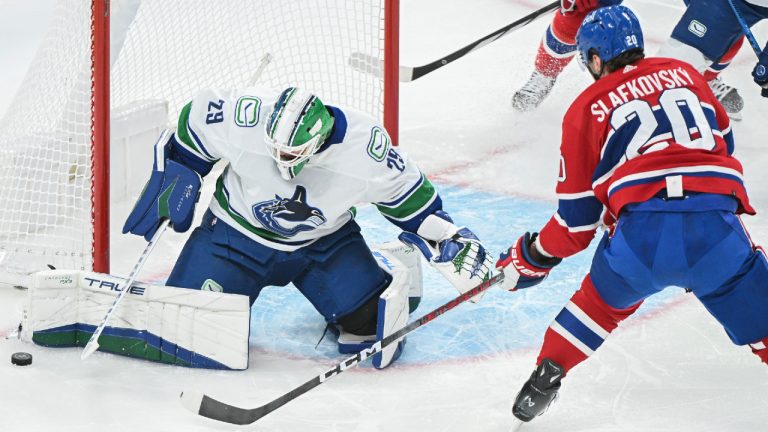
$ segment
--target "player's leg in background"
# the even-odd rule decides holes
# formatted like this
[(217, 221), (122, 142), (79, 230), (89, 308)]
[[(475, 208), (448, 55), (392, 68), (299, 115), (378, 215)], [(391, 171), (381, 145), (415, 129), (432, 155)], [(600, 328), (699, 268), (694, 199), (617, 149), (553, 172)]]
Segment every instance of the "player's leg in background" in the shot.
[(554, 85), (556, 79), (576, 54), (575, 36), (586, 12), (571, 12), (563, 15), (559, 10), (554, 13), (552, 22), (545, 32), (538, 49), (534, 64), (535, 68), (527, 83), (512, 96), (512, 107), (520, 111), (530, 111), (539, 106), (549, 93)]
[[(713, 92), (733, 120), (740, 120), (744, 102), (736, 89), (726, 84), (718, 74), (725, 68), (741, 47), (742, 31), (737, 19), (727, 1), (715, 2), (707, 0), (690, 0), (686, 10), (672, 32), (671, 37), (659, 51), (658, 56), (676, 58), (690, 63), (706, 77)], [(768, 16), (768, 9), (755, 6), (741, 0), (734, 1), (750, 27)]]
[(730, 64), (743, 45), (746, 37), (741, 37), (736, 40), (722, 57), (717, 61), (711, 64), (703, 74), (707, 81), (711, 81), (718, 78), (721, 72), (727, 68)]
[[(707, 223), (708, 236), (723, 237), (691, 271), (699, 277), (695, 284), (691, 287), (694, 293), (713, 316), (719, 321), (734, 344), (748, 346), (764, 363), (768, 364), (768, 284), (768, 262), (762, 248), (753, 245), (745, 229), (736, 215), (724, 212), (718, 218), (700, 222)], [(688, 255), (702, 255), (701, 251), (692, 250)], [(705, 216), (697, 215), (700, 219)]]
[(170, 286), (241, 294), (249, 296), (251, 304), (256, 300), (262, 288), (268, 285), (284, 286), (301, 271), (305, 262), (286, 263), (287, 253), (274, 250), (252, 240), (218, 219), (209, 210), (203, 218), (201, 225), (195, 229), (182, 250), (166, 283)]
[[(402, 327), (408, 320), (408, 286), (393, 287), (393, 277), (379, 265), (359, 232), (360, 228), (353, 220), (338, 231), (302, 249), (301, 253), (311, 262), (304, 273), (294, 280), (294, 284), (324, 317), (333, 330), (339, 330), (339, 350), (343, 353), (354, 353), (370, 346), (376, 339), (381, 326), (393, 326), (387, 320), (394, 317), (396, 326)], [(381, 362), (381, 356), (373, 358), (376, 367), (385, 367), (399, 356), (404, 340), (384, 352), (385, 361)], [(394, 288), (398, 290), (399, 295), (396, 301), (382, 304), (381, 293)], [(398, 283), (402, 284), (402, 279), (397, 279)], [(397, 310), (387, 310), (391, 307)]]
[(720, 77), (720, 73), (729, 66), (743, 44), (745, 38), (741, 37), (735, 41), (724, 55), (718, 60), (709, 65), (704, 74), (704, 76), (718, 101), (722, 104), (731, 119), (740, 121), (742, 117), (741, 112), (743, 110), (744, 102), (737, 89), (729, 85)]

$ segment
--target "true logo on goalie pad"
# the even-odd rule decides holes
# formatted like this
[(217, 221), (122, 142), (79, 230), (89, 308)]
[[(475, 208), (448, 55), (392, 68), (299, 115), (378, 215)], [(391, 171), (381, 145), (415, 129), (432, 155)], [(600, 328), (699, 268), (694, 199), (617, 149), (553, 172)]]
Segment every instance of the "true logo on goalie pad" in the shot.
[[(114, 291), (122, 291), (121, 284), (113, 281), (96, 279), (87, 277), (82, 278), (87, 282), (89, 287), (104, 288)], [(128, 292), (135, 295), (144, 295), (145, 288), (134, 285), (130, 287)]]
[(394, 265), (392, 263), (385, 255), (380, 252), (376, 250), (372, 250), (372, 253), (379, 263), (387, 267), (387, 268), (390, 272), (394, 269)]

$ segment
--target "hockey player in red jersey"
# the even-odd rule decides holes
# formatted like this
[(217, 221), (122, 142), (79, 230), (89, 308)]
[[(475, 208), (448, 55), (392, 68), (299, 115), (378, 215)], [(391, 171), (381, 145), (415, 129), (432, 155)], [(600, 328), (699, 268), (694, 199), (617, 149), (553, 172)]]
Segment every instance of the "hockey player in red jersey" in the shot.
[(552, 22), (546, 31), (539, 46), (534, 64), (534, 71), (524, 86), (514, 93), (511, 103), (514, 109), (521, 111), (529, 111), (535, 109), (544, 100), (551, 90), (558, 76), (570, 62), (576, 53), (575, 37), (578, 29), (586, 14), (600, 6), (618, 5), (623, 0), (561, 0), (561, 8), (554, 13)]
[(512, 409), (518, 420), (529, 421), (542, 413), (555, 397), (563, 377), (600, 347), (607, 336), (640, 306), (644, 299), (672, 285), (691, 290), (737, 345), (747, 345), (764, 362), (768, 363), (768, 263), (762, 250), (752, 244), (738, 214), (754, 214), (743, 183), (741, 163), (733, 157), (734, 143), (728, 116), (705, 81), (688, 63), (666, 58), (644, 58), (643, 38), (637, 17), (625, 6), (611, 6), (588, 13), (575, 38), (582, 62), (596, 81), (575, 100), (563, 119), (560, 169), (557, 187), (558, 210), (539, 233), (525, 233), (496, 263), (505, 274), (506, 289), (515, 290), (539, 284), (561, 260), (588, 247), (600, 225), (609, 227), (597, 247), (590, 270), (577, 291), (547, 329), (535, 372), (519, 391)]
[[(671, 39), (663, 46), (659, 55), (684, 60), (693, 64), (705, 77), (708, 84), (733, 120), (740, 120), (744, 102), (735, 88), (725, 83), (719, 75), (731, 62), (738, 52), (744, 41), (734, 15), (726, 1), (698, 0), (684, 0), (687, 10), (674, 30)], [(561, 9), (554, 14), (552, 22), (545, 32), (536, 55), (533, 72), (524, 86), (515, 92), (511, 100), (513, 108), (519, 111), (530, 111), (536, 109), (552, 90), (557, 78), (577, 52), (575, 38), (576, 33), (586, 14), (598, 7), (621, 4), (622, 0), (561, 0)], [(768, 8), (758, 6), (767, 0), (735, 0), (741, 5), (751, 25), (763, 18)]]

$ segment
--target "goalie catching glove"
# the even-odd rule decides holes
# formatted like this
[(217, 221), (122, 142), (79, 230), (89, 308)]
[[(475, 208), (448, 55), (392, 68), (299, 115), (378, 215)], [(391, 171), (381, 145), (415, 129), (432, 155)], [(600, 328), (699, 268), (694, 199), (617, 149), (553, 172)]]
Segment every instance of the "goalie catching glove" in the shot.
[(169, 144), (173, 132), (164, 129), (155, 145), (155, 156), (152, 173), (140, 196), (126, 221), (122, 230), (124, 234), (129, 232), (143, 237), (149, 241), (164, 219), (170, 219), (171, 225), (176, 232), (186, 232), (191, 225), (201, 185), (201, 177), (197, 172), (168, 158)]
[[(404, 232), (399, 235), (399, 240), (419, 250), (430, 264), (440, 272), (461, 294), (468, 291), (489, 278), (492, 267), (492, 258), (475, 234), (466, 227), (458, 228), (453, 222), (446, 212), (439, 210), (433, 214), (426, 217), (419, 227), (416, 233)], [(483, 295), (472, 297), (471, 301), (478, 302)]]
[(560, 263), (563, 259), (544, 255), (536, 246), (537, 233), (526, 232), (508, 251), (501, 254), (496, 264), (496, 270), (504, 272), (505, 278), (502, 287), (510, 291), (534, 286), (542, 282), (553, 268)]

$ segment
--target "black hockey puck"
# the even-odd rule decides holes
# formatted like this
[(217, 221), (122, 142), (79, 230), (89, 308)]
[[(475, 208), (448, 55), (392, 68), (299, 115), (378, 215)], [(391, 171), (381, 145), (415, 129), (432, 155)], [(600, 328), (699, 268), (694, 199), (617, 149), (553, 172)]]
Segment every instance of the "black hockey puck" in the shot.
[(32, 360), (33, 358), (31, 354), (24, 352), (19, 352), (12, 354), (11, 361), (14, 365), (23, 366), (32, 364)]

